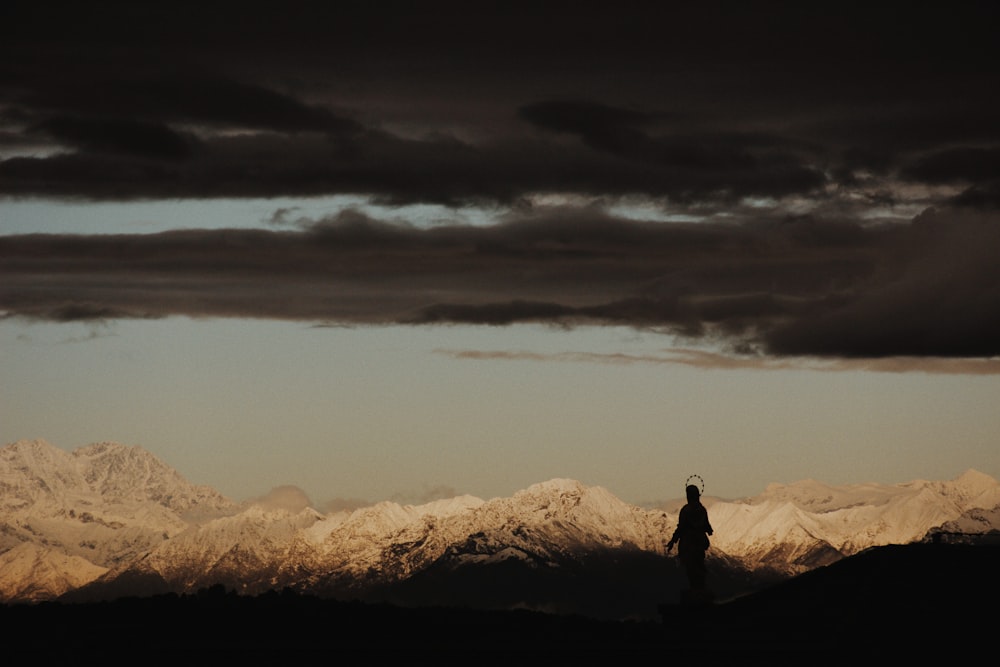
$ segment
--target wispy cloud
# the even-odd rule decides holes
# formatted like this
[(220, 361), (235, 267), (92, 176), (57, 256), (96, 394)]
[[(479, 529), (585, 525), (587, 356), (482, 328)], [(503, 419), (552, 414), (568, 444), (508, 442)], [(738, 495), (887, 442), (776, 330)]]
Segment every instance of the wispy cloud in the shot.
[(312, 502), (302, 489), (293, 485), (285, 485), (274, 488), (264, 496), (252, 499), (249, 502), (269, 510), (281, 510), (296, 513), (312, 506)]
[(913, 372), (950, 375), (1000, 375), (1000, 358), (956, 359), (938, 358), (891, 357), (875, 359), (848, 359), (820, 360), (808, 357), (780, 359), (752, 356), (736, 356), (707, 351), (681, 348), (669, 348), (658, 354), (640, 354), (577, 352), (544, 353), (528, 351), (494, 350), (454, 350), (440, 349), (435, 352), (455, 359), (545, 362), (664, 365), (680, 365), (704, 369), (745, 370), (759, 371), (798, 370), (839, 372), (860, 371), (895, 373)]
[(413, 492), (403, 493), (399, 493), (392, 496), (390, 500), (401, 504), (422, 505), (438, 500), (454, 498), (461, 495), (455, 488), (448, 485), (425, 485), (421, 490)]

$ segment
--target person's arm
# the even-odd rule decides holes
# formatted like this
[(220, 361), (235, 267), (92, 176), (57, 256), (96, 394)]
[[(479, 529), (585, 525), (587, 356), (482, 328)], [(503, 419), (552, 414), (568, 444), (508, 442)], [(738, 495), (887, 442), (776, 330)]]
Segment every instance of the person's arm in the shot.
[(680, 524), (679, 523), (667, 544), (666, 547), (667, 552), (670, 552), (678, 539), (678, 536), (680, 528)]
[(682, 527), (685, 521), (685, 515), (684, 508), (682, 508), (678, 517), (678, 522), (670, 540), (667, 545), (667, 551), (670, 552), (674, 545), (678, 540), (682, 530)]

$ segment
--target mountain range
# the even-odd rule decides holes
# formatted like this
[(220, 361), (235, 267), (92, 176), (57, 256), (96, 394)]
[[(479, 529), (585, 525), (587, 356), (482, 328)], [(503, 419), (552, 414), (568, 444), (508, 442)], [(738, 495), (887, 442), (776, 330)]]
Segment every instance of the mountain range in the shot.
[[(567, 479), (550, 479), (506, 497), (486, 500), (466, 495), (415, 506), (386, 501), (356, 510), (324, 514), (312, 508), (294, 511), (258, 503), (237, 503), (208, 487), (189, 484), (182, 475), (140, 447), (107, 442), (91, 444), (68, 453), (42, 440), (22, 440), (0, 448), (0, 603), (89, 602), (225, 589), (240, 596), (259, 596), (282, 590), (326, 599), (392, 603), (408, 607), (453, 606), (486, 609), (520, 609), (612, 619), (653, 617), (665, 601), (677, 600), (685, 586), (682, 573), (666, 550), (682, 500), (654, 509), (628, 505), (603, 488)], [(733, 599), (832, 564), (876, 546), (1000, 536), (1000, 482), (973, 469), (952, 480), (833, 486), (812, 480), (768, 486), (759, 496), (736, 500), (704, 498), (715, 531), (709, 553), (710, 585), (718, 598)]]

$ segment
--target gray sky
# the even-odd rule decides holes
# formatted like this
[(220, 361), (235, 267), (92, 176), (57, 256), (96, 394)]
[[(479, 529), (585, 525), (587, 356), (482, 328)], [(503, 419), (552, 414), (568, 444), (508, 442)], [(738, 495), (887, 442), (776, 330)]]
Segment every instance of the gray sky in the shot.
[(267, 11), (223, 3), (191, 13), (174, 4), (126, 3), (51, 11), (44, 4), (12, 2), (0, 9), (0, 322), (4, 441), (40, 436), (68, 449), (101, 438), (143, 445), (195, 480), (244, 498), (284, 484), (300, 485), (315, 501), (425, 497), (456, 491), (491, 497), (558, 475), (602, 485), (635, 503), (672, 495), (696, 471), (725, 496), (754, 494), (768, 482), (812, 477), (833, 482), (951, 477), (970, 467), (998, 476), (1000, 305), (1000, 136), (995, 7), (991, 3), (810, 6), (790, 3), (531, 3), (282, 3)]

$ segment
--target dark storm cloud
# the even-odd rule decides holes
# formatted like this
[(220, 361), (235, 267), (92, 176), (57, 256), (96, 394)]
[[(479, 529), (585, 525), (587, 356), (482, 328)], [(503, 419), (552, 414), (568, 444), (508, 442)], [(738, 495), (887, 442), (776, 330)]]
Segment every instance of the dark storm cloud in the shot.
[(308, 106), (288, 96), (259, 86), (196, 72), (173, 74), (131, 72), (126, 64), (124, 72), (107, 73), (86, 69), (75, 74), (76, 66), (70, 65), (69, 73), (61, 73), (55, 80), (26, 78), (16, 82), (6, 100), (20, 111), (22, 119), (74, 114), (83, 119), (129, 119), (140, 118), (159, 123), (180, 123), (235, 128), (267, 129), (287, 132), (308, 131), (348, 132), (357, 128), (355, 124), (325, 109)]
[[(942, 150), (919, 158), (904, 169), (904, 176), (929, 183), (981, 183), (995, 179), (1000, 172), (1000, 148), (963, 147)], [(1000, 142), (1000, 135), (996, 138)]]
[(208, 230), (100, 237), (35, 235), (0, 237), (0, 306), (8, 315), (59, 321), (168, 316), (277, 318), (336, 324), (416, 324), (545, 322), (566, 326), (589, 323), (645, 327), (724, 342), (734, 350), (835, 357), (936, 356), (990, 356), (1000, 354), (1000, 222), (995, 215), (955, 210), (929, 211), (907, 225), (868, 227), (848, 222), (804, 218), (727, 224), (671, 224), (628, 221), (591, 209), (550, 211), (524, 215), (493, 227), (446, 226), (424, 229), (378, 222), (358, 213), (341, 214), (300, 231)]
[(892, 354), (908, 356), (996, 356), (1000, 337), (1000, 265), (994, 260), (1000, 245), (1000, 217), (995, 212), (987, 215), (966, 211), (931, 211), (919, 215), (908, 230), (891, 244), (893, 256), (880, 258), (878, 271), (863, 291), (856, 292), (833, 308), (820, 310), (769, 332), (766, 336), (768, 348), (782, 353), (833, 356), (877, 357)]
[(388, 203), (510, 203), (533, 193), (559, 192), (601, 196), (637, 195), (693, 204), (731, 202), (742, 197), (817, 196), (830, 189), (855, 187), (858, 170), (934, 183), (963, 181), (970, 188), (985, 178), (998, 137), (996, 7), (990, 3), (885, 6), (841, 4), (829, 11), (790, 3), (758, 7), (750, 3), (454, 3), (286, 3), (263, 11), (221, 2), (191, 13), (155, 3), (114, 3), (47, 11), (43, 3), (5, 3), (0, 57), (0, 194), (104, 199), (359, 194)]
[(49, 137), (60, 144), (99, 154), (108, 152), (130, 154), (168, 160), (187, 157), (199, 142), (192, 137), (183, 135), (164, 125), (120, 119), (90, 119), (53, 117), (40, 122), (32, 131)]
[(950, 199), (948, 203), (956, 206), (990, 210), (1000, 210), (1000, 178), (971, 186)]
[[(479, 146), (448, 138), (404, 139), (373, 130), (348, 139), (326, 135), (291, 136), (271, 133), (185, 140), (166, 128), (103, 120), (95, 125), (115, 128), (101, 139), (84, 134), (96, 124), (62, 122), (52, 134), (81, 149), (44, 157), (14, 157), (0, 163), (0, 189), (11, 195), (85, 196), (96, 199), (239, 197), (266, 197), (284, 195), (365, 194), (389, 203), (429, 202), (451, 204), (486, 202), (510, 203), (527, 194), (553, 192), (605, 195), (641, 195), (682, 199), (749, 196), (776, 196), (813, 191), (825, 181), (817, 169), (790, 155), (763, 152), (757, 155), (718, 138), (679, 141), (669, 145), (649, 143), (648, 150), (664, 154), (652, 160), (640, 146), (632, 153), (611, 153), (529, 139)], [(148, 149), (141, 157), (133, 153), (144, 142)]]
[[(765, 134), (715, 130), (708, 132), (681, 127), (672, 133), (668, 115), (644, 113), (587, 102), (571, 101), (547, 101), (523, 107), (520, 111), (522, 117), (533, 124), (554, 132), (577, 135), (582, 143), (598, 152), (645, 166), (663, 182), (663, 188), (647, 187), (646, 193), (666, 194), (678, 199), (717, 194), (732, 196), (755, 195), (778, 196), (791, 193), (807, 193), (821, 187), (825, 182), (824, 175), (815, 166), (815, 158), (793, 142)], [(644, 126), (667, 124), (658, 134), (653, 134)]]
[[(441, 135), (409, 140), (288, 101), (282, 113), (220, 115), (218, 109), (255, 108), (255, 96), (242, 91), (232, 101), (170, 109), (159, 105), (132, 104), (120, 99), (97, 115), (65, 116), (70, 110), (58, 105), (49, 116), (38, 110), (22, 112), (39, 116), (26, 131), (37, 139), (48, 138), (60, 152), (42, 157), (13, 157), (0, 163), (0, 189), (8, 194), (74, 196), (108, 199), (301, 195), (362, 193), (393, 203), (428, 201), (447, 204), (486, 201), (512, 202), (522, 195), (541, 192), (572, 192), (599, 195), (642, 195), (680, 199), (780, 195), (811, 192), (826, 181), (805, 152), (796, 150), (778, 137), (731, 133), (648, 135), (639, 128), (641, 117), (626, 110), (583, 103), (546, 102), (523, 107), (521, 117), (536, 126), (579, 134), (580, 144), (568, 145), (537, 136), (474, 144)], [(260, 131), (223, 133), (195, 130), (227, 121), (227, 130), (254, 128)], [(111, 113), (112, 109), (133, 110), (141, 120)], [(147, 91), (141, 86), (133, 92), (141, 98)], [(184, 121), (175, 128), (167, 123)]]

